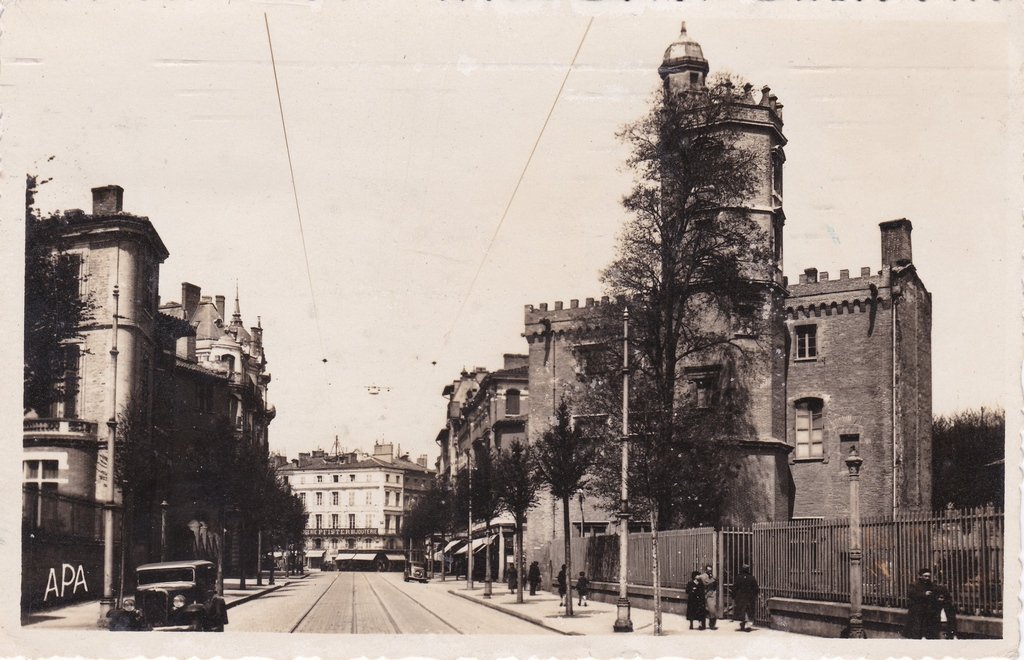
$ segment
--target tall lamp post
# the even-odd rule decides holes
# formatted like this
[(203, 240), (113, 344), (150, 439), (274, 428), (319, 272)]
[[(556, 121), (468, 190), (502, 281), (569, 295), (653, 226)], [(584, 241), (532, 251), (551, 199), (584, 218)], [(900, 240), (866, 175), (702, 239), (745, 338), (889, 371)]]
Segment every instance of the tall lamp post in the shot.
[(859, 473), (863, 461), (859, 456), (854, 445), (845, 461), (849, 472), (850, 507), (849, 528), (849, 551), (850, 563), (849, 567), (850, 599), (849, 637), (861, 639), (866, 637), (863, 626), (862, 609), (863, 586), (862, 581), (862, 550), (859, 499)]
[(617, 603), (617, 616), (613, 626), (614, 632), (633, 632), (633, 626), (630, 616), (630, 605), (627, 588), (628, 532), (629, 513), (628, 508), (628, 467), (629, 415), (629, 315), (628, 308), (624, 308), (623, 313), (623, 392), (621, 450), (621, 485), (619, 519), (619, 597)]
[(472, 475), (473, 466), (472, 459), (472, 447), (466, 450), (468, 489), (467, 495), (468, 505), (467, 560), (467, 590), (471, 590), (474, 588), (473, 575), (473, 525), (472, 502), (473, 498)]
[[(118, 507), (114, 482), (115, 476), (116, 443), (117, 429), (117, 387), (119, 319), (119, 284), (115, 283), (112, 290), (113, 308), (111, 330), (110, 365), (111, 363), (110, 391), (111, 413), (107, 422), (108, 430), (106, 457), (106, 481), (104, 490), (103, 515), (103, 577), (98, 626), (104, 628), (108, 626), (107, 615), (115, 607), (114, 582), (114, 511)], [(122, 552), (125, 539), (121, 538)]]
[(160, 504), (161, 517), (160, 532), (160, 561), (163, 562), (167, 561), (167, 512), (169, 504), (165, 498)]

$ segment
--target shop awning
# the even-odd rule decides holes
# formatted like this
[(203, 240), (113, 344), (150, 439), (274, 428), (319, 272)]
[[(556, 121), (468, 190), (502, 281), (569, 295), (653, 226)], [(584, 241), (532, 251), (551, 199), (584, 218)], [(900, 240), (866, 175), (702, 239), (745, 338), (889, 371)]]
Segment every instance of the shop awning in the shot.
[(321, 558), (325, 554), (325, 550), (310, 550), (305, 552), (305, 556), (308, 558)]
[(434, 560), (437, 561), (443, 561), (444, 559), (444, 553), (441, 551), (437, 551), (434, 555)]
[(442, 552), (446, 554), (450, 551), (457, 545), (465, 542), (460, 539), (456, 539), (447, 543)]
[[(472, 546), (472, 550), (474, 553), (478, 551), (496, 537), (492, 536), (490, 537), (484, 537), (473, 540)], [(469, 546), (465, 546), (454, 553), (455, 554), (465, 554)]]
[(358, 561), (371, 561), (375, 560), (377, 555), (374, 553), (357, 553), (353, 555), (352, 559)]
[(335, 561), (342, 561), (351, 560), (355, 558), (355, 553), (343, 553), (335, 556)]
[(387, 559), (391, 561), (399, 561), (403, 562), (406, 561), (406, 557), (404, 555), (395, 553), (386, 553)]

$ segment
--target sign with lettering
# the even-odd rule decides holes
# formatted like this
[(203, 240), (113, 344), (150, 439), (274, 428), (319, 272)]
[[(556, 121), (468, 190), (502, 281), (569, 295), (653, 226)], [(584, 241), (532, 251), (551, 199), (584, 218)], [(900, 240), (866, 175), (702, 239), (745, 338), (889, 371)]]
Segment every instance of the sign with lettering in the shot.
[(54, 566), (50, 568), (42, 601), (47, 602), (52, 597), (56, 599), (76, 595), (80, 587), (84, 593), (88, 591), (83, 565), (79, 564), (76, 566), (72, 564), (63, 563), (60, 572), (60, 580), (58, 584), (57, 570)]

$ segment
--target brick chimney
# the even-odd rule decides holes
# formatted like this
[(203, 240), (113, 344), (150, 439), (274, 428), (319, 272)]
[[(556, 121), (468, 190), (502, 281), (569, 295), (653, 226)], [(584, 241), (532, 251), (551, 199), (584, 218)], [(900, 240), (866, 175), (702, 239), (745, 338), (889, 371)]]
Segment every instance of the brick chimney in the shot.
[(912, 223), (906, 219), (899, 219), (878, 224), (881, 231), (881, 250), (882, 266), (906, 266), (912, 262), (912, 252), (911, 241)]
[(201, 297), (201, 287), (184, 281), (181, 286), (181, 302), (185, 320), (191, 321), (199, 305)]
[(422, 467), (427, 468), (427, 463), (428, 457), (426, 454), (422, 454), (417, 457), (416, 463)]
[(100, 187), (92, 188), (93, 204), (93, 215), (108, 215), (122, 212), (123, 196), (123, 188), (116, 185), (109, 185)]
[(806, 279), (806, 283), (816, 283), (818, 280), (818, 272), (817, 268), (806, 268), (804, 272)]
[(225, 296), (221, 295), (217, 295), (215, 298), (215, 305), (220, 317), (226, 321), (226, 317)]

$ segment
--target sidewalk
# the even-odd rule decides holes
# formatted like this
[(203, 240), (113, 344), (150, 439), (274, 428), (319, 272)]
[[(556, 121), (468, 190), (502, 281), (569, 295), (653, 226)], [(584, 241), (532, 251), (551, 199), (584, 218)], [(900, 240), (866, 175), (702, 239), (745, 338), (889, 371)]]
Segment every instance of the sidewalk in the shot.
[[(518, 605), (515, 594), (510, 594), (504, 583), (494, 583), (491, 599), (483, 599), (483, 583), (474, 583), (475, 589), (467, 591), (465, 581), (433, 581), (432, 585), (443, 586), (452, 594), (530, 622), (565, 635), (589, 635), (612, 634), (617, 614), (615, 604), (590, 601), (587, 606), (577, 606), (578, 599), (573, 601), (574, 609), (573, 617), (564, 616), (564, 608), (559, 607), (560, 597), (549, 592), (539, 592), (535, 597), (524, 592), (524, 603)], [(662, 635), (700, 636), (701, 640), (726, 639), (749, 641), (760, 638), (792, 638), (793, 634), (755, 626), (752, 632), (740, 632), (738, 623), (731, 620), (719, 620), (717, 630), (689, 630), (689, 623), (683, 615), (662, 612)], [(631, 617), (635, 634), (653, 635), (653, 610), (631, 607)]]
[[(35, 629), (49, 628), (58, 629), (99, 629), (97, 624), (100, 610), (98, 600), (92, 600), (21, 616), (21, 625)], [(302, 575), (282, 577), (277, 575), (274, 585), (269, 585), (265, 577), (263, 586), (257, 586), (254, 578), (247, 579), (246, 589), (240, 589), (240, 582), (238, 578), (225, 578), (224, 598), (227, 608), (231, 608), (276, 590), (292, 581), (303, 579), (310, 574), (306, 573)]]

